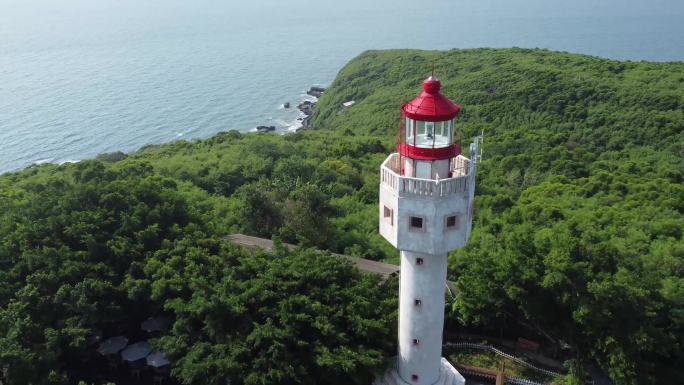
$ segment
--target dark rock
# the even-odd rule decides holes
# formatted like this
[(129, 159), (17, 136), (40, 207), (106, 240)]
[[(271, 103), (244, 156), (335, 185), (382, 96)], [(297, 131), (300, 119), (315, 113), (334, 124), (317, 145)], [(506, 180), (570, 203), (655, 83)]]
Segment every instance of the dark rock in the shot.
[(290, 108), (290, 104), (289, 102), (285, 102), (283, 105), (283, 107), (287, 109), (288, 108)]
[(266, 132), (275, 131), (275, 126), (256, 126), (257, 132)]
[(315, 103), (309, 101), (305, 101), (298, 105), (298, 109), (308, 116), (312, 114), (315, 106)]
[(313, 96), (317, 98), (320, 98), (323, 94), (325, 92), (325, 88), (314, 86), (312, 86), (307, 92), (307, 94)]
[(116, 151), (118, 152), (107, 153), (103, 153), (96, 156), (96, 159), (103, 162), (113, 163), (124, 159), (128, 156), (126, 154), (120, 151)]

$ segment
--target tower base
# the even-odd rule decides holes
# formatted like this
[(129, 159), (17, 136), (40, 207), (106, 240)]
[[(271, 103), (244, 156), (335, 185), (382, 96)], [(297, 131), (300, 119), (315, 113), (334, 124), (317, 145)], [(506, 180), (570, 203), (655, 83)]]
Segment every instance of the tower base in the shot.
[[(442, 357), (441, 360), (439, 380), (429, 385), (465, 385), (465, 379), (446, 359)], [(373, 383), (373, 385), (416, 385), (416, 383), (408, 382), (401, 378), (398, 373), (396, 368), (396, 364), (392, 364), (381, 377), (376, 379)]]

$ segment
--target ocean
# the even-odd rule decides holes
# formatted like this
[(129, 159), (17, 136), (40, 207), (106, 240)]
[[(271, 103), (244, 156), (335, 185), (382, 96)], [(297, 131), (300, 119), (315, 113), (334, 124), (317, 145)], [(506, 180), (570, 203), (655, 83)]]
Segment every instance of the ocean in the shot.
[[(297, 128), (301, 116), (295, 105), (309, 97), (304, 93), (312, 85), (328, 86), (345, 63), (367, 49), (400, 48), (441, 49), (481, 47), (538, 47), (629, 60), (684, 61), (684, 0), (576, 0), (571, 2), (558, 0), (291, 0), (287, 1), (181, 0), (0, 0), (0, 172), (15, 170), (35, 163), (75, 161), (114, 151), (132, 151), (144, 145), (209, 136), (230, 129), (249, 131), (260, 125), (274, 125), (282, 133)], [(293, 106), (288, 110), (281, 105), (287, 101)]]

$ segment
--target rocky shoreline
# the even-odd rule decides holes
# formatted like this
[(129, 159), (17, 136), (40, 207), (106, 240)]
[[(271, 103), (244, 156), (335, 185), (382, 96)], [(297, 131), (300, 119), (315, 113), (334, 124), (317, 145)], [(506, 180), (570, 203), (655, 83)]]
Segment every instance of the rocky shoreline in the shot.
[[(304, 101), (296, 107), (306, 116), (303, 118), (301, 118), (302, 127), (299, 129), (307, 129), (311, 127), (311, 121), (315, 109), (316, 103), (315, 101)], [(311, 96), (315, 97), (317, 101), (324, 93), (326, 89), (322, 87), (312, 86), (306, 93)]]
[[(296, 132), (302, 130), (311, 128), (312, 120), (317, 101), (324, 93), (326, 89), (318, 86), (311, 86), (306, 94), (315, 98), (314, 102), (310, 100), (305, 100), (298, 104), (297, 109), (305, 116), (297, 118), (301, 125), (294, 130)], [(272, 125), (261, 125), (256, 127), (256, 132), (263, 133), (276, 131), (276, 127)], [(289, 109), (291, 104), (288, 100), (282, 104), (282, 108)]]

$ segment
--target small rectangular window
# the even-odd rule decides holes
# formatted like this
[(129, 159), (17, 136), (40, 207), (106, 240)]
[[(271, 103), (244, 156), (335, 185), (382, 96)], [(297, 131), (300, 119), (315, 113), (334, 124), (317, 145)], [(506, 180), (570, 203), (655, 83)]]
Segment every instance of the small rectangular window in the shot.
[(414, 346), (420, 345), (419, 344), (419, 340), (417, 339), (413, 339), (413, 341), (412, 341)]
[(410, 218), (410, 227), (413, 229), (423, 229), (423, 225), (424, 221), (422, 217), (418, 217), (412, 216)]
[(413, 374), (412, 377), (412, 381), (417, 382), (419, 377), (417, 376), (419, 375)]
[(391, 225), (393, 225), (393, 210), (389, 208), (386, 206), (384, 206), (383, 214), (384, 220), (390, 224)]
[(415, 299), (414, 302), (415, 306), (420, 306), (422, 303), (423, 302), (419, 299)]
[(424, 262), (422, 258), (416, 258), (416, 265), (423, 265)]
[(444, 216), (444, 230), (446, 231), (453, 230), (457, 230), (460, 228), (461, 224), (461, 219), (460, 215), (456, 214), (452, 214)]
[(459, 216), (457, 215), (449, 215), (445, 217), (445, 226), (446, 230), (458, 230), (459, 228)]

